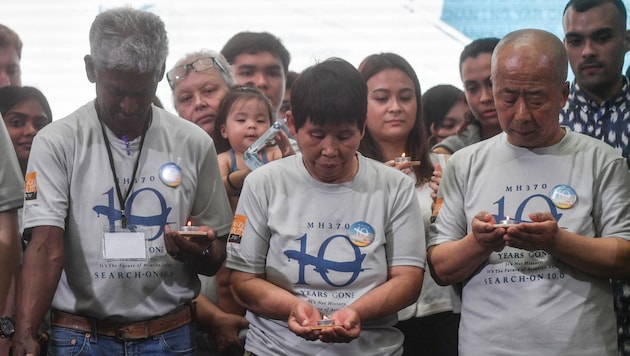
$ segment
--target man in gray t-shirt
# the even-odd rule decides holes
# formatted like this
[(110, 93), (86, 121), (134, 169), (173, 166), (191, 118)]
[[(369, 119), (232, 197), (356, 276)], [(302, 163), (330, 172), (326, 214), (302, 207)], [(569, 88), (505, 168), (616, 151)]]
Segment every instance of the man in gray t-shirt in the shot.
[[(165, 25), (155, 14), (126, 7), (107, 10), (96, 17), (90, 30), (90, 54), (84, 57), (87, 79), (96, 86), (96, 98), (66, 117), (50, 124), (35, 137), (26, 173), (24, 227), (32, 229), (32, 238), (26, 250), (17, 290), (20, 303), (16, 315), (15, 355), (38, 354), (39, 348), (33, 336), (46, 311), (51, 308), (51, 335), (48, 352), (57, 355), (89, 349), (92, 354), (193, 355), (194, 348), (191, 301), (199, 294), (199, 274), (214, 275), (225, 257), (225, 240), (231, 224), (232, 214), (220, 175), (213, 141), (201, 128), (152, 105), (158, 83), (163, 77), (168, 49)], [(198, 230), (182, 235), (189, 220)]]
[(630, 175), (622, 157), (607, 145), (589, 137), (568, 131), (559, 124), (558, 115), (568, 96), (566, 53), (562, 44), (553, 34), (539, 30), (520, 30), (507, 35), (497, 46), (492, 58), (493, 95), (503, 133), (457, 152), (451, 157), (438, 192), (444, 201), (435, 224), (431, 227), (428, 256), (437, 283), (448, 284), (461, 283), (463, 287), (459, 347), (459, 355), (522, 355), (543, 354), (592, 356), (617, 354), (615, 323), (609, 278), (630, 278)]

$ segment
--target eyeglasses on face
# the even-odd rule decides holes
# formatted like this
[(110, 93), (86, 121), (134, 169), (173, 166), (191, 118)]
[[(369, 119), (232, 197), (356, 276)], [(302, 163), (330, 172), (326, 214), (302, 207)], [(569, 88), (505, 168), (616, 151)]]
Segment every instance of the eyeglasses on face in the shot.
[(228, 74), (227, 69), (214, 57), (202, 57), (190, 63), (174, 67), (174, 68), (167, 72), (167, 79), (172, 89), (175, 83), (180, 80), (186, 77), (191, 70), (197, 72), (201, 72), (206, 71), (215, 67), (224, 74)]

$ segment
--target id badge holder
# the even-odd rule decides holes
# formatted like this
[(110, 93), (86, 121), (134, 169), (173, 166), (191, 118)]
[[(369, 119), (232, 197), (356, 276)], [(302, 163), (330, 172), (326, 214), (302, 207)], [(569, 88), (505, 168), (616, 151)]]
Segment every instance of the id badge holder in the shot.
[(107, 261), (119, 261), (123, 260), (146, 261), (148, 256), (147, 251), (148, 247), (147, 242), (150, 235), (150, 229), (136, 226), (130, 226), (123, 228), (119, 225), (112, 227), (108, 225), (103, 228), (102, 244), (103, 258)]

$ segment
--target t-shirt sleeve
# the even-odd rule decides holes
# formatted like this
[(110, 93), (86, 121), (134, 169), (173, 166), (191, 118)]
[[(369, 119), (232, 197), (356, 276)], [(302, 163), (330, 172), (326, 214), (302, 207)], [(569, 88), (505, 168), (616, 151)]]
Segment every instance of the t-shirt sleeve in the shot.
[(386, 250), (388, 266), (399, 266), (403, 265), (414, 266), (424, 268), (426, 257), (426, 242), (424, 225), (414, 185), (411, 180), (405, 180), (398, 190), (396, 199), (393, 206), (390, 222), (390, 227), (386, 232)]
[(438, 192), (438, 198), (442, 198), (442, 205), (439, 211), (436, 221), (428, 228), (429, 234), (428, 247), (445, 242), (458, 240), (467, 234), (468, 229), (467, 216), (463, 205), (464, 193), (466, 179), (460, 172), (468, 166), (463, 161), (459, 160), (459, 156), (455, 155), (450, 158), (448, 165), (444, 169), (443, 175)]
[(5, 158), (0, 169), (0, 212), (20, 208), (23, 203), (23, 178), (12, 143), (1, 116), (0, 117), (0, 145), (3, 153), (5, 151)]
[(259, 180), (253, 181), (250, 174), (245, 181), (239, 200), (231, 230), (228, 238), (226, 267), (248, 273), (259, 274), (265, 273), (267, 253), (269, 248), (269, 241), (271, 233), (269, 227), (267, 209), (267, 204), (262, 203), (266, 192)]
[(609, 164), (605, 165), (599, 173), (595, 186), (593, 209), (593, 215), (596, 230), (595, 235), (604, 237), (611, 236), (620, 237), (630, 241), (630, 219), (627, 218), (630, 214), (630, 174), (627, 169), (626, 161), (622, 157), (614, 160)]
[[(27, 168), (26, 177), (26, 192), (24, 206), (24, 228), (47, 225), (54, 226), (64, 229), (69, 205), (69, 173), (67, 169), (69, 157), (61, 142), (62, 138), (56, 135), (46, 135), (41, 132), (34, 138)], [(82, 184), (90, 184), (86, 182)]]

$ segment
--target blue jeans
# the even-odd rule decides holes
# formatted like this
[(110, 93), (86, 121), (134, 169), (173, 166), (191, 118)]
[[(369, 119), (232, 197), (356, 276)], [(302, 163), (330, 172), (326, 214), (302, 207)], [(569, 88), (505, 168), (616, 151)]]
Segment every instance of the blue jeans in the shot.
[(193, 324), (188, 324), (168, 332), (145, 339), (133, 340), (121, 340), (117, 338), (78, 331), (61, 327), (53, 326), (50, 337), (48, 349), (48, 356), (55, 356), (60, 355), (67, 356), (75, 355), (94, 356), (113, 356), (117, 355), (124, 356), (157, 355), (194, 355), (196, 347), (195, 338), (195, 329)]

